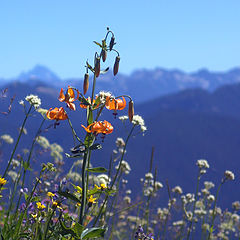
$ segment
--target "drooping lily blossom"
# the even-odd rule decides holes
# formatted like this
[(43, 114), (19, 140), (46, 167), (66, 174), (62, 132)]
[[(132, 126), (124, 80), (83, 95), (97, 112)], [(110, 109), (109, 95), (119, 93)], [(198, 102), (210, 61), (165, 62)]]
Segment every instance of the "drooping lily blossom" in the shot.
[(65, 95), (63, 92), (63, 88), (61, 88), (61, 89), (58, 100), (61, 102), (66, 102), (69, 108), (73, 110), (77, 109), (76, 108), (74, 103), (73, 102), (77, 100), (79, 97), (79, 93), (77, 90), (77, 95), (75, 99), (75, 94), (73, 89), (69, 86), (68, 85), (68, 89)]
[(103, 121), (101, 121), (95, 122), (86, 127), (84, 125), (80, 125), (89, 133), (92, 133), (96, 135), (100, 133), (104, 134), (108, 134), (112, 133), (113, 129), (113, 127), (110, 123), (105, 120)]
[(53, 120), (66, 120), (68, 117), (64, 109), (62, 108), (64, 107), (56, 108), (58, 107), (54, 108), (52, 111), (52, 108), (49, 109), (46, 115), (48, 119)]
[(107, 109), (112, 110), (123, 110), (126, 106), (126, 101), (124, 97), (116, 99), (110, 99), (109, 96), (106, 100), (106, 104), (105, 105)]

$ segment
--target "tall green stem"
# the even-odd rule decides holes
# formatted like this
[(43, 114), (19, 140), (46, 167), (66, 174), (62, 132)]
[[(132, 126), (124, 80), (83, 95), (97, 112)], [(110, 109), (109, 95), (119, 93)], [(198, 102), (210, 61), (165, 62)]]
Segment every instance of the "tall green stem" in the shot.
[(193, 208), (193, 214), (191, 220), (190, 225), (188, 229), (187, 238), (187, 240), (189, 239), (192, 228), (193, 223), (195, 215), (195, 211), (197, 199), (197, 197), (199, 189), (200, 178), (201, 176), (200, 169), (199, 171), (197, 181), (197, 185), (195, 194), (195, 198)]
[[(32, 154), (37, 138), (39, 135), (41, 131), (41, 129), (45, 121), (45, 119), (43, 119), (40, 125), (32, 142), (32, 143), (29, 153), (27, 161), (27, 164), (28, 165), (24, 166), (23, 178), (21, 186), (21, 188), (24, 188), (25, 181), (27, 168), (26, 167), (26, 166), (29, 167), (30, 162)], [(22, 195), (22, 191), (19, 196), (18, 201), (16, 206), (15, 215), (16, 216), (20, 202)]]
[(214, 203), (213, 212), (211, 223), (209, 232), (208, 237), (207, 239), (209, 240), (213, 231), (214, 219), (215, 221), (216, 215), (216, 205), (219, 193), (222, 185), (223, 185), (224, 181), (223, 179), (222, 181), (217, 190), (217, 191)]
[[(128, 135), (126, 139), (124, 148), (122, 153), (121, 160), (120, 160), (118, 168), (112, 183), (110, 187), (110, 189), (112, 189), (114, 185), (117, 178), (118, 174), (120, 170), (123, 159), (123, 158), (125, 154), (126, 147), (131, 136), (136, 125), (133, 125), (133, 126)], [(95, 226), (99, 218), (102, 213), (104, 207), (108, 199), (109, 195), (106, 195), (106, 196), (102, 205), (94, 221), (93, 226)]]
[(32, 104), (29, 108), (29, 109), (22, 124), (19, 135), (18, 134), (18, 138), (17, 141), (15, 145), (9, 161), (6, 169), (2, 177), (4, 178), (6, 175), (8, 171), (12, 161), (18, 145), (24, 129), (24, 127), (26, 123), (28, 117), (31, 111), (32, 107)]
[(79, 218), (79, 222), (82, 226), (83, 225), (85, 209), (86, 207), (87, 190), (86, 187), (86, 169), (87, 163), (89, 159), (89, 150), (88, 148), (84, 154), (82, 169), (82, 193), (81, 206)]

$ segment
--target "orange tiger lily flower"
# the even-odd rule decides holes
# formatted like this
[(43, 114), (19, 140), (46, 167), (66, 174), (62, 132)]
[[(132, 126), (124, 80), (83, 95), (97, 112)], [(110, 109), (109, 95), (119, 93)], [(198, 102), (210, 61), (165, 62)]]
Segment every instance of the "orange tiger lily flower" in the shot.
[(68, 89), (65, 95), (63, 92), (63, 88), (62, 87), (58, 98), (58, 100), (61, 102), (66, 102), (67, 104), (70, 109), (75, 110), (76, 108), (74, 103), (73, 102), (77, 100), (79, 97), (79, 93), (77, 90), (77, 96), (75, 99), (75, 94), (73, 89), (72, 88), (68, 86)]
[(56, 108), (58, 107), (54, 108), (52, 111), (52, 108), (49, 109), (46, 115), (48, 119), (53, 120), (66, 120), (68, 117), (64, 109), (62, 108), (64, 107)]
[(89, 133), (92, 133), (97, 135), (97, 134), (101, 133), (104, 134), (108, 134), (112, 133), (113, 129), (113, 127), (110, 123), (105, 120), (103, 121), (101, 121), (95, 122), (86, 127), (84, 125), (80, 125)]
[(121, 98), (123, 99), (117, 98), (119, 99), (110, 99), (109, 96), (106, 100), (106, 104), (105, 105), (107, 109), (116, 111), (117, 110), (123, 110), (126, 106), (126, 101), (124, 97)]

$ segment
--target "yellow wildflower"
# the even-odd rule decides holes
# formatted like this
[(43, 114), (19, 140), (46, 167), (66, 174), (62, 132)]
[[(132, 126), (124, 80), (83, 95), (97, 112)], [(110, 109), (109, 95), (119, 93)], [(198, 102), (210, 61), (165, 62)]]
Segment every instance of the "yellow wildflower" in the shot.
[(94, 199), (92, 194), (88, 200), (89, 203), (96, 203), (96, 199), (95, 197)]
[(37, 202), (36, 204), (38, 209), (41, 210), (42, 210), (47, 207), (40, 202)]
[(107, 188), (107, 186), (103, 183), (99, 185), (101, 186), (99, 188), (95, 183), (95, 187), (100, 190), (100, 189), (103, 190)]
[(81, 205), (82, 204), (78, 202), (76, 205), (76, 207), (80, 207)]
[(51, 192), (48, 192), (47, 195), (51, 198), (55, 196), (55, 194)]
[(5, 178), (0, 177), (0, 187), (1, 187), (6, 184), (7, 180), (3, 179)]
[(78, 186), (74, 187), (77, 189), (77, 193), (80, 193), (81, 194), (82, 192), (82, 188)]
[(62, 207), (61, 207), (59, 202), (55, 201), (52, 201), (52, 205), (55, 207), (60, 208), (58, 209), (62, 210)]
[(30, 215), (34, 218), (37, 218), (37, 214), (32, 214)]

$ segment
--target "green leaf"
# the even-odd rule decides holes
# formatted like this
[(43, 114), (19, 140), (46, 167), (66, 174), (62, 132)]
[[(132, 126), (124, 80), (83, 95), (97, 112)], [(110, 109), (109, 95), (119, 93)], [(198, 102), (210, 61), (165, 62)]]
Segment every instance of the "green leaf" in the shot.
[(95, 137), (93, 135), (88, 133), (85, 138), (84, 143), (85, 146), (87, 147), (91, 147), (91, 146), (94, 141)]
[(93, 41), (94, 43), (102, 48), (102, 45), (99, 43), (95, 41)]
[(106, 168), (102, 167), (96, 167), (94, 168), (88, 168), (87, 170), (88, 172), (99, 173), (104, 173), (108, 171)]
[(28, 170), (32, 171), (31, 167), (30, 169), (30, 164), (27, 162), (23, 162), (23, 166), (25, 171)]
[(105, 191), (104, 192), (108, 195), (113, 196), (114, 194), (115, 192), (116, 194), (116, 190), (111, 189), (113, 190), (109, 189), (105, 189)]
[(67, 234), (71, 234), (72, 236), (76, 236), (74, 231), (70, 228), (66, 227), (64, 224), (61, 220), (59, 220), (61, 227), (63, 231), (63, 235)]
[(76, 222), (73, 228), (73, 230), (77, 236), (78, 237), (80, 237), (84, 229), (84, 227), (80, 224), (77, 222)]
[(93, 123), (93, 114), (91, 108), (90, 110), (90, 106), (88, 106), (87, 109), (87, 115), (88, 125), (89, 125)]
[(101, 100), (100, 96), (98, 96), (94, 103), (93, 108), (94, 110), (97, 106), (98, 108), (98, 106), (101, 102)]
[(106, 230), (105, 228), (101, 228), (93, 227), (94, 228), (86, 229), (84, 230), (81, 235), (81, 239), (93, 238), (98, 237), (104, 237), (104, 234)]
[(76, 202), (77, 202), (81, 203), (80, 199), (79, 199), (74, 195), (70, 193), (65, 191), (66, 192), (64, 192), (60, 190), (58, 190), (58, 194), (72, 200)]
[(88, 149), (93, 150), (97, 150), (102, 149), (102, 145), (98, 143), (94, 144)]

